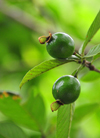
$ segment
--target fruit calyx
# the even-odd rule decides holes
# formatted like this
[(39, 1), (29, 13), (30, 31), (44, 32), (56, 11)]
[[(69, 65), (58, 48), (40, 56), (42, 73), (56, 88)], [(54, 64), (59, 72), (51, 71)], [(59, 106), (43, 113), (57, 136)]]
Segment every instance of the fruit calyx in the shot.
[(62, 105), (64, 105), (59, 99), (57, 100), (50, 105), (52, 112), (57, 111), (55, 110), (59, 110), (57, 109)]
[(49, 36), (45, 37), (47, 36), (40, 36), (38, 39), (40, 43), (41, 44), (45, 44), (45, 41), (47, 43), (51, 40), (52, 36), (52, 35), (49, 31)]

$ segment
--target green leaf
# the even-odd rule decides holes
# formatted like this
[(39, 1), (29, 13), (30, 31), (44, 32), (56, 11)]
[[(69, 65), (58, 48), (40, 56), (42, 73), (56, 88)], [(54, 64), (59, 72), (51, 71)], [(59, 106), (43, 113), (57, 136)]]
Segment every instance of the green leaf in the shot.
[(20, 128), (14, 124), (10, 122), (1, 122), (0, 125), (0, 138), (28, 138), (24, 132), (23, 132), (21, 128)]
[(75, 110), (73, 120), (76, 124), (76, 126), (78, 122), (79, 124), (81, 120), (86, 116), (92, 114), (90, 113), (94, 113), (94, 111), (98, 109), (100, 106), (98, 103), (92, 103), (94, 104), (89, 103), (91, 104), (87, 104), (77, 107)]
[(42, 74), (43, 73), (47, 72), (47, 71), (52, 69), (56, 67), (69, 62), (76, 61), (77, 59), (77, 57), (73, 56), (75, 57), (71, 57), (67, 59), (59, 59), (61, 60), (56, 59), (50, 60), (43, 62), (40, 64), (36, 66), (27, 72), (23, 79), (22, 80), (20, 84), (20, 89), (23, 85), (24, 84), (28, 81)]
[(74, 102), (73, 104), (65, 105), (61, 106), (58, 110), (57, 121), (57, 138), (69, 138), (70, 136), (70, 132), (72, 119), (74, 110)]
[(86, 56), (84, 57), (92, 57), (100, 53), (100, 44), (97, 45), (90, 49)]
[(28, 112), (31, 116), (31, 117), (35, 119), (38, 124), (40, 130), (44, 130), (44, 128), (46, 124), (46, 116), (45, 105), (42, 97), (38, 94), (39, 95), (34, 95), (34, 93), (32, 93), (36, 91), (33, 89), (30, 94), (28, 101), (25, 103), (23, 107), (26, 108), (24, 109), (28, 111)]
[(99, 29), (100, 27), (100, 11), (99, 11), (93, 22), (90, 27), (87, 33), (85, 40), (83, 44), (79, 50), (79, 53), (82, 54), (83, 54), (85, 49), (87, 45), (91, 40), (92, 38)]
[(38, 125), (35, 120), (35, 119), (31, 117), (31, 116), (28, 112), (24, 110), (22, 106), (15, 100), (14, 100), (9, 96), (10, 97), (5, 97), (1, 99), (0, 100), (0, 111), (11, 120), (18, 124), (19, 124), (30, 129), (34, 130), (38, 130)]
[(93, 57), (92, 63), (93, 62), (97, 59), (100, 58), (100, 53), (96, 55)]

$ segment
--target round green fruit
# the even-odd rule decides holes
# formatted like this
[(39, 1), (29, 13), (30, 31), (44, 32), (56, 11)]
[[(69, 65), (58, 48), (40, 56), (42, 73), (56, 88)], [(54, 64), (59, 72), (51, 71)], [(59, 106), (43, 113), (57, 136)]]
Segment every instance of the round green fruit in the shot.
[(69, 35), (65, 33), (60, 32), (58, 33), (53, 34), (50, 40), (48, 40), (50, 41), (46, 43), (46, 48), (48, 52), (52, 57), (57, 58), (61, 58), (61, 59), (70, 57), (73, 53), (74, 51), (74, 46), (75, 48), (74, 43), (74, 41)]
[(71, 75), (67, 75), (60, 77), (54, 84), (52, 89), (52, 93), (54, 97), (56, 100), (60, 100), (63, 104), (69, 104), (73, 102), (79, 97), (80, 91), (80, 81), (79, 83), (78, 79)]

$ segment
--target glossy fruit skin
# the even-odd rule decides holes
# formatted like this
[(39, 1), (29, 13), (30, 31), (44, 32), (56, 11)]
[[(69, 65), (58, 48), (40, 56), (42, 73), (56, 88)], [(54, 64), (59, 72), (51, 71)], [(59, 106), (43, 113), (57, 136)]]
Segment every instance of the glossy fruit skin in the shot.
[(46, 42), (46, 47), (47, 51), (51, 56), (55, 58), (64, 59), (69, 57), (73, 54), (74, 50), (75, 45), (74, 47), (74, 41), (68, 34), (60, 32), (57, 33), (53, 34), (51, 39), (47, 44)]
[(73, 102), (79, 97), (80, 91), (80, 81), (79, 83), (78, 79), (71, 75), (67, 75), (60, 77), (54, 84), (52, 89), (52, 93), (55, 99), (58, 100), (56, 99), (60, 100), (63, 104), (69, 104)]

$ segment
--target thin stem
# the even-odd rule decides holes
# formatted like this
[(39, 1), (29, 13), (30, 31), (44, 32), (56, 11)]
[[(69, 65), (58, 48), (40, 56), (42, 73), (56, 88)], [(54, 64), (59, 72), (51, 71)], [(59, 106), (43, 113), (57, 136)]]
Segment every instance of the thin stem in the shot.
[(94, 65), (90, 64), (92, 63), (85, 60), (84, 64), (88, 69), (89, 67), (89, 70), (98, 72), (99, 74), (100, 72), (100, 70), (96, 69)]
[(99, 70), (95, 68), (94, 67), (94, 71), (95, 71), (99, 73), (100, 73), (100, 70)]
[(73, 76), (77, 78), (77, 76), (80, 70), (82, 70), (84, 67), (85, 66), (81, 64), (72, 74)]
[(81, 55), (77, 54), (79, 53), (74, 52), (74, 55), (81, 59), (82, 59)]

